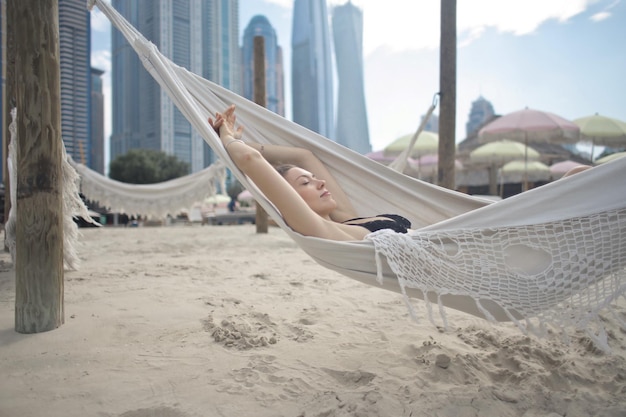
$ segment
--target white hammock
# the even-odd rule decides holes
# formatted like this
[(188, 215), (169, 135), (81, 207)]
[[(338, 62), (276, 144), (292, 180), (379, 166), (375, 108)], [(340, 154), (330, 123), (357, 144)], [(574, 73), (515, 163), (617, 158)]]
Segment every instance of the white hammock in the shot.
[(188, 209), (195, 203), (201, 201), (207, 197), (215, 195), (217, 182), (225, 189), (225, 179), (226, 173), (224, 164), (219, 161), (196, 173), (157, 184), (129, 184), (113, 180), (96, 172), (81, 164), (72, 161), (74, 167), (81, 177), (81, 190), (84, 195), (104, 206), (109, 207), (114, 211), (162, 217), (168, 214), (178, 213), (183, 208)]
[[(437, 302), (445, 325), (444, 306), (497, 321), (514, 321), (524, 331), (542, 334), (544, 323), (563, 328), (571, 325), (583, 328), (599, 346), (608, 349), (606, 337), (597, 315), (625, 292), (626, 205), (625, 158), (492, 204), (486, 201), (428, 184), (403, 175), (322, 137), (176, 65), (164, 56), (109, 5), (99, 0), (91, 0), (88, 5), (96, 5), (124, 35), (147, 69), (205, 140), (277, 223), (304, 250), (321, 265), (368, 284), (374, 284), (377, 278), (382, 287), (424, 299), (432, 321), (431, 302)], [(245, 136), (257, 142), (297, 146), (310, 149), (326, 164), (343, 187), (360, 215), (367, 216), (382, 213), (398, 213), (410, 219), (417, 230), (407, 235), (381, 231), (371, 234), (366, 241), (340, 242), (304, 236), (289, 229), (275, 208), (230, 160), (219, 139), (207, 122), (207, 117), (231, 104), (236, 104), (238, 121), (244, 126)]]

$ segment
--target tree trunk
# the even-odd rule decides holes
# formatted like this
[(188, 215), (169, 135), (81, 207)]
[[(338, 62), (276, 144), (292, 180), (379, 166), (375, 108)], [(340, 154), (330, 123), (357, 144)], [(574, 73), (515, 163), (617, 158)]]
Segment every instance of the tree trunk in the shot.
[(456, 0), (441, 0), (440, 72), (440, 106), (439, 129), (438, 174), (438, 184), (449, 189), (455, 189), (455, 152), (456, 144), (455, 139), (456, 121)]
[(58, 0), (7, 0), (14, 10), (15, 34), (15, 62), (17, 121), (17, 180), (16, 279), (15, 330), (21, 333), (35, 333), (55, 329), (64, 322), (63, 290), (63, 219), (62, 196), (62, 161)]
[[(264, 107), (266, 106), (266, 85), (265, 62), (265, 57), (264, 38), (261, 36), (255, 36), (254, 41), (254, 102)], [(257, 233), (268, 233), (268, 215), (262, 206), (257, 203), (256, 206), (256, 229)]]

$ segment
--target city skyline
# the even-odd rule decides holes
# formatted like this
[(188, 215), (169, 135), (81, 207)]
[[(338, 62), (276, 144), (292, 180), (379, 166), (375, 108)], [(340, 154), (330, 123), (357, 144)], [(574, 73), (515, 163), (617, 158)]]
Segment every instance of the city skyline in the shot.
[[(140, 1), (113, 0), (112, 6), (175, 63), (236, 92), (240, 91), (240, 52), (238, 42), (238, 13), (236, 1), (216, 4), (210, 0), (172, 2), (168, 0)], [(152, 149), (176, 156), (180, 160), (189, 164), (192, 173), (197, 172), (214, 162), (210, 149), (198, 133), (139, 61), (134, 51), (118, 31), (114, 31), (112, 41), (112, 101), (115, 105), (113, 111), (110, 159), (126, 154), (130, 149)]]
[[(456, 142), (463, 140), (472, 102), (481, 96), (493, 103), (496, 114), (505, 114), (527, 106), (556, 113), (571, 120), (594, 112), (626, 120), (626, 95), (622, 79), (626, 69), (626, 59), (618, 41), (626, 36), (626, 7), (623, 1), (553, 1), (548, 4), (516, 1), (507, 2), (507, 8), (498, 7), (499, 2), (477, 0), (473, 2), (458, 1), (457, 8), (458, 57)], [(352, 2), (364, 11), (364, 71), (371, 140), (374, 150), (379, 150), (403, 134), (414, 132), (438, 88), (439, 2), (407, 6), (396, 0), (381, 2), (363, 0)], [(292, 1), (240, 0), (240, 22), (247, 22), (256, 14), (264, 14), (276, 30), (278, 43), (283, 47), (285, 67), (285, 83), (286, 117), (290, 119), (290, 51), (291, 13)], [(92, 13), (93, 44), (92, 65), (105, 70), (110, 63), (110, 52), (98, 45), (106, 44), (110, 30), (107, 19), (95, 9)], [(395, 10), (407, 11), (394, 17)], [(329, 6), (346, 3), (333, 1)]]
[(362, 11), (351, 3), (332, 8), (332, 35), (334, 43), (337, 78), (337, 96), (336, 129), (335, 139), (339, 143), (361, 154), (366, 154), (372, 151), (369, 134), (367, 109), (364, 91), (362, 42), (363, 24)]
[(318, 0), (294, 0), (292, 18), (293, 22), (290, 41), (292, 58), (291, 63), (291, 84), (292, 120), (300, 125), (331, 139), (335, 140), (335, 128), (333, 86), (333, 57), (331, 49), (329, 22), (329, 16), (325, 2)]

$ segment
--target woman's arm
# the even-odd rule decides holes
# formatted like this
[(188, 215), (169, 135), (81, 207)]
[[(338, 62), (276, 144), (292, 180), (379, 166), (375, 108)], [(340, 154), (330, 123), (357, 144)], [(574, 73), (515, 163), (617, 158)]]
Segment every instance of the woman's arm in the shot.
[(337, 204), (337, 208), (331, 213), (331, 217), (334, 221), (341, 222), (357, 217), (357, 214), (349, 199), (337, 181), (324, 164), (309, 150), (302, 148), (274, 145), (262, 145), (257, 143), (245, 141), (247, 144), (260, 152), (265, 159), (271, 164), (275, 166), (282, 164), (292, 164), (313, 173), (316, 177), (325, 181), (327, 189), (331, 192)]
[[(292, 164), (313, 173), (318, 178), (326, 181), (326, 187), (331, 193), (337, 204), (337, 208), (331, 213), (331, 218), (337, 222), (342, 222), (357, 217), (357, 213), (349, 199), (337, 181), (323, 163), (310, 151), (303, 148), (255, 143), (256, 142), (245, 141), (247, 145), (260, 152), (263, 157), (272, 165), (288, 164)], [(242, 130), (240, 127), (237, 131), (233, 131), (234, 137), (240, 140)], [(234, 106), (231, 106), (227, 111), (232, 110), (234, 118)]]
[[(276, 170), (265, 157), (266, 150), (273, 156), (296, 157), (294, 161), (281, 161), (295, 163), (303, 162), (309, 164), (309, 158), (304, 150), (292, 151), (285, 151), (271, 145), (264, 145), (263, 156), (260, 151), (260, 145), (254, 144), (248, 145), (241, 140), (242, 128), (234, 129), (235, 123), (234, 106), (230, 106), (223, 114), (217, 113), (215, 122), (209, 118), (209, 123), (217, 130), (224, 146), (233, 161), (259, 188), (272, 203), (276, 206), (287, 223), (293, 230), (308, 236), (314, 236), (336, 240), (353, 240), (354, 238), (348, 234), (337, 224), (324, 219), (315, 213), (285, 179)], [(328, 186), (328, 180), (327, 181), (327, 188), (333, 193)], [(309, 170), (307, 166), (302, 168)], [(316, 176), (321, 175), (315, 172)]]

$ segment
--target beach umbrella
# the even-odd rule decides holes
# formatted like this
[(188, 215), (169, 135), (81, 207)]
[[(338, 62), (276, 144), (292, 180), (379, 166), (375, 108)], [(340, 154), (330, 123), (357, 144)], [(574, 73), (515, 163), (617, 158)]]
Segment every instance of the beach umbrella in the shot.
[(585, 164), (583, 164), (570, 160), (566, 160), (552, 164), (549, 168), (551, 173), (555, 178), (559, 178), (572, 169)]
[(470, 152), (469, 156), (470, 162), (477, 164), (484, 164), (488, 165), (489, 177), (489, 190), (490, 194), (495, 195), (497, 191), (497, 170), (506, 163), (515, 160), (524, 160), (525, 158), (529, 161), (539, 160), (540, 156), (539, 152), (522, 143), (515, 141), (504, 139), (482, 145)]
[(241, 202), (247, 202), (249, 203), (253, 201), (255, 199), (254, 198), (250, 191), (246, 190), (243, 191), (237, 195), (237, 200)]
[(384, 150), (380, 150), (376, 151), (370, 152), (365, 155), (366, 156), (371, 159), (384, 165), (386, 165), (394, 161), (395, 157), (386, 155), (385, 154)]
[[(438, 165), (438, 154), (428, 154), (418, 158), (415, 162), (415, 166), (417, 170), (417, 177), (420, 179), (425, 179), (426, 181), (433, 182), (437, 179)], [(455, 158), (454, 164), (456, 173), (462, 170), (463, 166), (462, 162)]]
[(522, 160), (526, 157), (528, 161), (538, 160), (540, 156), (539, 152), (522, 143), (515, 141), (505, 139), (483, 144), (469, 153), (469, 158), (472, 163), (501, 164), (515, 160)]
[[(543, 143), (566, 144), (573, 144), (580, 141), (580, 128), (575, 123), (557, 115), (549, 112), (526, 108), (502, 116), (489, 123), (480, 130), (478, 135), (479, 141), (484, 142), (496, 141), (503, 139), (514, 140), (528, 145), (534, 142)], [(524, 190), (527, 190), (527, 181), (524, 181)], [(526, 156), (524, 159), (527, 164), (528, 160)]]
[(573, 122), (580, 127), (581, 139), (587, 141), (591, 142), (592, 146), (591, 154), (593, 159), (594, 145), (600, 145), (615, 148), (621, 148), (626, 147), (626, 122), (610, 117), (599, 115), (597, 112), (596, 114), (575, 119)]
[(223, 194), (215, 194), (213, 195), (208, 197), (204, 199), (203, 204), (206, 205), (214, 205), (227, 204), (231, 201), (231, 197), (227, 195)]
[(545, 164), (539, 161), (531, 161), (517, 160), (506, 163), (500, 170), (501, 183), (516, 183), (526, 181), (534, 182), (539, 181), (549, 181), (551, 178), (550, 168)]
[(606, 163), (612, 161), (616, 159), (621, 158), (626, 156), (626, 151), (624, 152), (618, 152), (611, 154), (608, 155), (598, 159), (599, 160), (594, 161), (594, 164), (598, 165)]
[[(415, 161), (417, 165), (419, 170), (423, 169), (428, 170), (437, 171), (438, 167), (438, 154), (429, 154), (422, 156)], [(459, 170), (463, 168), (463, 164), (459, 160), (455, 159), (455, 170)]]
[[(439, 137), (437, 133), (427, 131), (423, 131), (418, 136), (411, 153), (409, 156), (414, 158), (418, 158), (423, 155), (430, 154), (438, 152)], [(385, 147), (383, 151), (385, 156), (397, 156), (409, 146), (412, 138), (414, 134), (408, 134), (397, 139)]]

